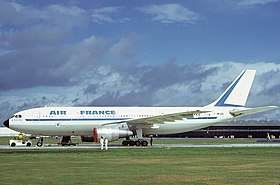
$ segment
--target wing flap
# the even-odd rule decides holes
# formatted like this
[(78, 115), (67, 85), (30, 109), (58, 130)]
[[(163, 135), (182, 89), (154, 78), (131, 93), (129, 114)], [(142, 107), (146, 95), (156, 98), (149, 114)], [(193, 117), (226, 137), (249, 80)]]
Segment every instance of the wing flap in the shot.
[(273, 110), (278, 108), (278, 106), (264, 106), (262, 107), (250, 108), (242, 110), (233, 110), (229, 112), (234, 116), (241, 116), (253, 114), (266, 111)]

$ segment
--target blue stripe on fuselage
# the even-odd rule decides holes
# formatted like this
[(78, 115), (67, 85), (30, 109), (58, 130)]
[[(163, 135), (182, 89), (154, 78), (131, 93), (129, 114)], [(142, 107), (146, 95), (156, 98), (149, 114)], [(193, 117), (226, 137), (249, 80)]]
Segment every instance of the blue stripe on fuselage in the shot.
[[(132, 119), (134, 118), (83, 118), (77, 119), (79, 118), (72, 118), (74, 119), (66, 118), (68, 119), (64, 118), (58, 119), (59, 118), (56, 118), (52, 119), (24, 119), (27, 121), (120, 121)], [(217, 117), (198, 117), (196, 118), (186, 118), (189, 119), (217, 119)]]
[(53, 118), (55, 119), (24, 119), (27, 121), (119, 121), (131, 119), (133, 118), (79, 118), (81, 119), (77, 118), (72, 118), (74, 119), (69, 118), (65, 119), (66, 118), (57, 119)]
[(196, 118), (186, 118), (189, 119), (217, 119), (217, 117), (198, 117)]

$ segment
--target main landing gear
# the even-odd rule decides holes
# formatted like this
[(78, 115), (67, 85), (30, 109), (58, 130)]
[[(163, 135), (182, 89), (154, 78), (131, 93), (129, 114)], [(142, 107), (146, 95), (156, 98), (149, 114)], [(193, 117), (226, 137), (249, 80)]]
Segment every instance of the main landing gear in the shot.
[(122, 144), (124, 146), (147, 146), (148, 144), (148, 142), (147, 141), (142, 139), (134, 140), (127, 139), (123, 141)]

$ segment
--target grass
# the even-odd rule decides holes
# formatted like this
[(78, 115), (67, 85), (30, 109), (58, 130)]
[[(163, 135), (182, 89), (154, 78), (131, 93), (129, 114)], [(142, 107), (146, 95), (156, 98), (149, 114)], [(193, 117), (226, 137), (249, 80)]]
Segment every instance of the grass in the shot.
[(35, 150), (18, 153), (5, 153), (0, 154), (0, 164), (1, 172), (0, 174), (1, 184), (59, 184), (65, 184), (69, 185), (74, 184), (132, 184), (136, 185), (145, 184), (228, 184), (280, 184), (280, 178), (279, 174), (280, 168), (280, 148), (263, 148), (170, 148), (147, 148), (111, 149), (107, 151), (101, 151), (97, 149), (85, 149), (79, 150), (77, 149), (62, 151), (43, 149), (44, 153), (39, 153)]

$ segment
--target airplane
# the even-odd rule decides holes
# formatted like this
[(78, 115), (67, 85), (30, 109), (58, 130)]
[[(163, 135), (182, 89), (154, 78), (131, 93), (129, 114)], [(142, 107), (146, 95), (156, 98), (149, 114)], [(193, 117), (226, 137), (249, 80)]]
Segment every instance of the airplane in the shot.
[[(181, 133), (195, 130), (219, 123), (223, 122), (227, 122), (242, 116), (248, 115), (271, 110), (279, 108), (276, 106), (265, 106), (253, 108), (246, 108), (245, 105), (252, 85), (256, 70), (243, 70), (240, 74), (229, 86), (219, 98), (211, 104), (201, 107), (44, 107), (29, 109), (16, 113), (10, 118), (2, 123), (7, 127), (20, 132), (34, 135), (55, 136), (62, 136), (62, 142), (69, 142), (71, 136), (81, 136), (82, 142), (97, 142), (102, 136), (108, 138), (109, 141), (119, 140), (121, 138), (127, 138), (121, 143), (125, 145), (148, 146), (148, 142), (143, 139), (143, 135), (156, 135)], [(129, 139), (132, 136), (137, 136), (138, 140)], [(38, 141), (38, 146), (43, 145)]]

